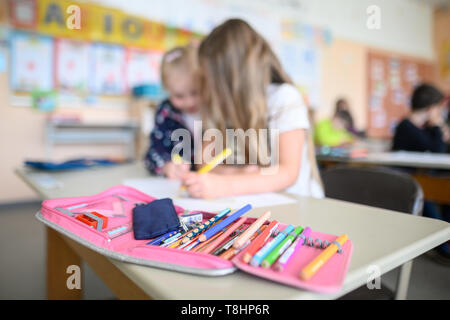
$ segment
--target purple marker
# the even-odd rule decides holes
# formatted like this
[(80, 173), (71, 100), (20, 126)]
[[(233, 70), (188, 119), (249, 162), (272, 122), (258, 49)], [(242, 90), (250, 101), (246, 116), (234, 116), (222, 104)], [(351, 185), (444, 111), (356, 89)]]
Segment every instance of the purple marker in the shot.
[(280, 272), (284, 270), (292, 256), (294, 256), (294, 253), (298, 252), (303, 245), (306, 240), (309, 236), (311, 232), (311, 228), (307, 227), (296, 239), (292, 245), (283, 253), (275, 264), (274, 267), (275, 270)]

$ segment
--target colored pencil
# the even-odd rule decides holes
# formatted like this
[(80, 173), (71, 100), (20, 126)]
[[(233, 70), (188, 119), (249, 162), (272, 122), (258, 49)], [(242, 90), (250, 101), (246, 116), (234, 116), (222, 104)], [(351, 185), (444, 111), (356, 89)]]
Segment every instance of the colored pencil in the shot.
[(203, 242), (207, 240), (218, 232), (224, 228), (229, 225), (251, 209), (253, 207), (249, 204), (248, 204), (235, 212), (223, 220), (212, 227), (206, 231), (199, 237), (199, 242)]
[(203, 252), (202, 248), (203, 250), (209, 244), (215, 240), (219, 237), (225, 232), (221, 231), (206, 241), (201, 243), (192, 250), (194, 252)]
[(221, 153), (216, 156), (207, 164), (200, 169), (198, 171), (199, 174), (202, 174), (207, 173), (213, 169), (218, 165), (224, 161), (228, 156), (232, 154), (232, 150), (228, 148), (225, 148)]
[(173, 236), (173, 235), (177, 234), (180, 230), (174, 230), (176, 231), (169, 232), (165, 234), (154, 239), (147, 243), (147, 245), (156, 245), (160, 244), (163, 240)]
[(293, 231), (280, 243), (264, 258), (261, 264), (262, 268), (270, 268), (275, 261), (285, 252), (295, 239), (303, 230), (303, 227), (299, 226)]
[(244, 245), (260, 227), (269, 219), (271, 215), (271, 211), (267, 211), (262, 215), (251, 225), (249, 227), (245, 232), (240, 235), (238, 239), (234, 242), (233, 247), (236, 249), (238, 249)]
[(167, 244), (166, 246), (170, 248), (174, 248), (180, 245), (182, 240), (190, 231), (186, 232), (185, 233), (180, 235), (173, 241)]
[(294, 230), (294, 226), (293, 225), (289, 225), (281, 231), (277, 236), (264, 245), (264, 247), (257, 252), (253, 257), (250, 263), (251, 265), (255, 266), (259, 266), (264, 258), (280, 243), (285, 239), (288, 234)]
[(179, 249), (183, 249), (183, 250), (187, 247), (191, 245), (193, 243), (198, 240), (198, 236), (195, 237), (191, 240), (185, 243), (180, 245), (178, 248)]
[(226, 238), (230, 236), (232, 232), (233, 232), (238, 228), (246, 221), (246, 217), (241, 217), (241, 218), (226, 230), (223, 234), (208, 245), (202, 252), (206, 253), (210, 253), (212, 251), (223, 242)]
[(284, 252), (275, 264), (274, 267), (275, 270), (280, 272), (284, 270), (292, 257), (300, 251), (304, 243), (302, 242), (310, 235), (311, 231), (311, 228), (307, 227), (296, 239), (292, 245)]
[(238, 248), (234, 248), (234, 246), (229, 249), (220, 255), (220, 257), (225, 258), (223, 259), (229, 260), (231, 259), (237, 254), (243, 250), (264, 230), (267, 226), (261, 226), (250, 238), (246, 243)]
[(228, 214), (232, 210), (229, 208), (227, 208), (222, 211), (197, 228), (195, 229), (185, 237), (182, 241), (183, 244), (187, 242), (200, 233), (209, 228), (215, 223), (221, 219)]
[(243, 257), (243, 261), (246, 263), (249, 263), (254, 255), (261, 249), (266, 242), (271, 236), (277, 228), (279, 223), (278, 222), (274, 220), (267, 227), (250, 245), (247, 250)]
[(236, 234), (232, 236), (230, 240), (229, 240), (224, 244), (211, 253), (214, 255), (219, 255), (230, 248), (234, 242), (239, 236), (243, 232), (245, 231), (245, 227), (244, 229), (240, 229), (236, 231)]
[[(214, 169), (214, 168), (225, 160), (228, 156), (232, 154), (232, 153), (231, 149), (227, 148), (226, 148), (219, 154), (215, 156), (212, 160), (197, 171), (200, 174), (204, 174), (209, 172)], [(182, 185), (180, 189), (182, 191), (186, 190), (186, 186)], [(180, 160), (178, 159), (174, 159), (178, 162)]]

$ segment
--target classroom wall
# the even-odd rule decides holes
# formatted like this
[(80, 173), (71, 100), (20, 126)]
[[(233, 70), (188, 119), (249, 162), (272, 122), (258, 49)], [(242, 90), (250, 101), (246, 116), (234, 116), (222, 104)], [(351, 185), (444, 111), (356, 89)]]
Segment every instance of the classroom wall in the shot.
[[(217, 0), (213, 1), (197, 0), (171, 0), (159, 1), (127, 0), (96, 0), (100, 4), (120, 8), (130, 13), (141, 15), (148, 18), (183, 25), (186, 15), (191, 17), (191, 23), (205, 27), (214, 25), (213, 19), (225, 19), (231, 16), (245, 16), (262, 28), (278, 18), (294, 18), (321, 27), (330, 27), (334, 38), (331, 45), (323, 48), (322, 57), (322, 86), (323, 103), (317, 114), (319, 118), (329, 115), (337, 98), (343, 96), (348, 99), (355, 115), (356, 126), (361, 129), (365, 127), (367, 119), (366, 67), (365, 66), (367, 46), (379, 47), (429, 59), (434, 57), (434, 50), (428, 33), (432, 32), (433, 20), (432, 10), (428, 5), (411, 0), (390, 1), (386, 0), (314, 0), (293, 0), (289, 1), (273, 0)], [(35, 193), (18, 178), (13, 171), (27, 158), (45, 158), (44, 127), (46, 116), (27, 107), (13, 107), (10, 102), (10, 94), (7, 72), (1, 72), (0, 77), (0, 101), (2, 101), (0, 119), (0, 146), (2, 153), (0, 172), (2, 179), (0, 186), (0, 203), (18, 201), (35, 198)], [(66, 113), (75, 112), (87, 121), (121, 122), (128, 118), (128, 109), (105, 109), (82, 106), (73, 109), (63, 108)], [(119, 146), (90, 147), (86, 146), (70, 147), (59, 146), (55, 149), (54, 160), (60, 160), (76, 156), (103, 156), (123, 153), (123, 148)], [(382, 8), (383, 25), (380, 31), (368, 30), (365, 26), (365, 10), (369, 3), (379, 4)], [(445, 37), (444, 32), (435, 30), (450, 30), (447, 16), (434, 16), (439, 26), (434, 29), (435, 38), (440, 39)], [(0, 0), (0, 18), (6, 14), (5, 0)], [(266, 26), (264, 30), (269, 33), (280, 31)], [(212, 13), (204, 10), (212, 7)]]
[(367, 48), (360, 44), (346, 40), (336, 39), (331, 46), (323, 48), (322, 55), (322, 82), (323, 106), (317, 112), (315, 116), (316, 120), (323, 118), (328, 117), (333, 113), (336, 100), (342, 97), (348, 100), (354, 119), (356, 127), (361, 130), (366, 127), (367, 121), (367, 78), (366, 74), (367, 52)]
[[(248, 21), (269, 40), (276, 40), (274, 35), (280, 32), (280, 24), (286, 20), (298, 21), (330, 30), (333, 38), (330, 46), (321, 46), (322, 64), (322, 97), (321, 105), (317, 107), (316, 118), (328, 117), (333, 109), (336, 99), (342, 96), (349, 100), (354, 114), (356, 128), (361, 130), (365, 129), (368, 117), (367, 103), (367, 85), (366, 61), (368, 48), (380, 49), (408, 56), (416, 57), (431, 61), (435, 56), (433, 44), (433, 8), (426, 1), (408, 0), (312, 0), (217, 0), (213, 1), (193, 0), (187, 2), (183, 0), (166, 0), (162, 3), (134, 0), (124, 2), (120, 0), (96, 0), (101, 4), (119, 8), (152, 19), (167, 22), (180, 27), (184, 26), (196, 29), (201, 32), (208, 32), (210, 27), (230, 17), (241, 17)], [(370, 5), (377, 5), (381, 10), (381, 30), (371, 30), (366, 26), (368, 17), (366, 10)]]
[[(211, 25), (222, 21), (233, 16), (237, 16), (246, 18), (267, 37), (271, 37), (271, 32), (276, 32), (275, 28), (270, 28), (270, 23), (286, 19), (292, 19), (316, 26), (329, 28), (334, 36), (354, 41), (371, 46), (428, 59), (432, 59), (434, 55), (431, 35), (433, 31), (433, 9), (426, 1), (410, 0), (267, 0), (216, 0), (212, 1), (204, 0), (166, 0), (162, 1), (122, 0), (97, 0), (98, 3), (122, 9), (148, 18), (171, 23), (178, 26), (193, 27), (203, 32), (208, 32)], [(366, 25), (368, 17), (367, 8), (373, 5), (378, 6), (381, 10), (381, 30), (369, 30)]]
[[(444, 9), (436, 10), (434, 16), (434, 43), (435, 57), (438, 62), (437, 67), (435, 71), (436, 84), (450, 96), (450, 75), (446, 77), (442, 74), (441, 67), (442, 59), (446, 59), (443, 56), (442, 58), (443, 46), (450, 46), (450, 8)], [(447, 66), (450, 66), (450, 61), (447, 61)], [(447, 59), (450, 59), (448, 56)]]

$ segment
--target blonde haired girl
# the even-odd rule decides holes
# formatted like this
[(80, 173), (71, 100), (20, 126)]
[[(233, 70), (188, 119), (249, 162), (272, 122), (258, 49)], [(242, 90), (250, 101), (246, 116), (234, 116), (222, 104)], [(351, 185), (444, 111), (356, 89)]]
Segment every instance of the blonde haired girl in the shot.
[[(172, 161), (172, 152), (178, 141), (172, 141), (171, 137), (173, 132), (179, 129), (187, 129), (194, 135), (194, 122), (202, 119), (199, 110), (200, 103), (197, 57), (198, 59), (197, 48), (193, 44), (188, 46), (175, 48), (167, 52), (163, 57), (161, 65), (161, 78), (163, 85), (169, 96), (167, 99), (162, 102), (157, 111), (155, 117), (155, 125), (150, 135), (150, 147), (145, 158), (145, 163), (148, 170), (152, 173), (165, 176), (171, 179), (175, 179), (180, 178), (181, 174), (190, 171), (190, 165), (183, 163), (179, 164)], [(193, 153), (193, 145), (191, 145), (191, 154)]]
[[(237, 19), (232, 19), (215, 28), (202, 42), (199, 49), (199, 64), (202, 76), (201, 83), (201, 91), (204, 105), (202, 111), (205, 128), (218, 128), (226, 137), (226, 129), (275, 129), (279, 131), (278, 148), (278, 165), (272, 174), (263, 174), (260, 166), (255, 170), (228, 170), (220, 167), (208, 174), (199, 174), (192, 172), (183, 175), (183, 182), (192, 196), (203, 198), (211, 198), (244, 194), (280, 191), (286, 191), (305, 196), (323, 197), (323, 192), (316, 163), (308, 116), (308, 110), (300, 94), (284, 71), (278, 59), (266, 41), (244, 21)], [(245, 148), (244, 158), (248, 159), (251, 153), (258, 153), (258, 164), (261, 158), (261, 146), (257, 145), (255, 140), (250, 139), (250, 143)]]

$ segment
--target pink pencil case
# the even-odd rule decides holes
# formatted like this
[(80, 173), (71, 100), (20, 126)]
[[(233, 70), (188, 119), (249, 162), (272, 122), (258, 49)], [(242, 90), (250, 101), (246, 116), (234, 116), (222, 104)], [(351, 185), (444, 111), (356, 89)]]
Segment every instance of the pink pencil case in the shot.
[[(294, 257), (287, 268), (282, 272), (277, 272), (270, 269), (256, 268), (242, 262), (241, 256), (245, 253), (245, 249), (231, 260), (226, 260), (215, 255), (157, 246), (146, 244), (152, 240), (135, 240), (132, 228), (132, 209), (139, 203), (148, 203), (156, 199), (135, 189), (125, 186), (116, 186), (96, 195), (91, 196), (66, 198), (47, 200), (42, 203), (41, 211), (36, 214), (37, 219), (57, 231), (89, 248), (110, 258), (132, 263), (192, 274), (207, 276), (219, 276), (229, 274), (239, 269), (253, 275), (295, 287), (320, 292), (332, 292), (338, 290), (342, 285), (350, 261), (352, 249), (352, 243), (348, 240), (343, 247), (343, 252), (334, 256), (313, 278), (306, 282), (302, 281), (298, 278), (300, 268), (321, 252), (318, 248), (308, 247), (302, 248), (302, 254)], [(107, 226), (99, 230), (78, 220), (77, 215), (95, 212), (108, 218)], [(329, 235), (312, 232), (311, 236), (331, 241), (336, 240), (336, 236)], [(213, 217), (215, 213), (202, 212), (204, 221)], [(175, 206), (178, 215), (182, 215), (185, 209)], [(244, 223), (248, 225), (254, 222), (256, 218), (248, 218)]]

